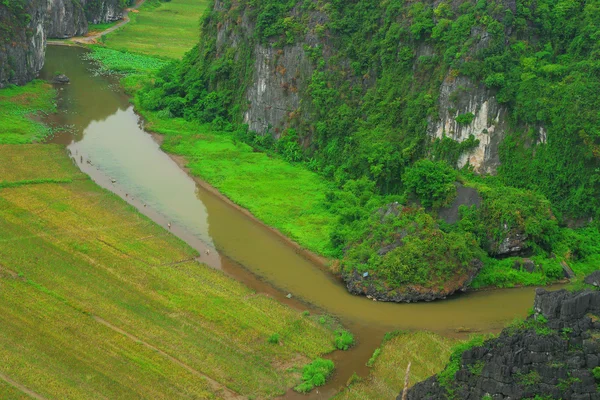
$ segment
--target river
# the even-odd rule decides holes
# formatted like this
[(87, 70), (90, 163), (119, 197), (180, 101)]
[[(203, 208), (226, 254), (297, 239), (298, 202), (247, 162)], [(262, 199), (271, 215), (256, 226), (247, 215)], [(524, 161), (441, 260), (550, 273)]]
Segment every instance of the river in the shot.
[[(93, 63), (82, 59), (85, 49), (62, 46), (48, 46), (42, 79), (50, 79), (58, 72), (66, 74), (71, 80), (70, 84), (58, 87), (58, 113), (49, 120), (53, 125), (69, 127), (49, 141), (66, 145), (73, 161), (99, 185), (115, 193), (199, 251), (201, 261), (214, 268), (220, 269), (255, 290), (269, 295), (296, 308), (316, 310), (337, 316), (356, 336), (358, 345), (349, 352), (335, 352), (332, 357), (336, 362), (337, 371), (333, 380), (320, 395), (326, 399), (335, 388), (342, 386), (354, 371), (364, 376), (368, 373), (365, 363), (379, 344), (385, 332), (393, 330), (430, 330), (445, 335), (457, 336), (457, 332), (497, 332), (511, 319), (525, 316), (533, 301), (534, 288), (483, 291), (459, 295), (447, 300), (428, 303), (400, 304), (376, 302), (349, 294), (338, 280), (276, 233), (256, 221), (195, 181), (168, 155), (161, 150), (158, 141), (145, 131), (143, 121), (135, 112), (115, 78), (98, 75)], [(285, 297), (289, 292), (294, 297), (290, 300)]]

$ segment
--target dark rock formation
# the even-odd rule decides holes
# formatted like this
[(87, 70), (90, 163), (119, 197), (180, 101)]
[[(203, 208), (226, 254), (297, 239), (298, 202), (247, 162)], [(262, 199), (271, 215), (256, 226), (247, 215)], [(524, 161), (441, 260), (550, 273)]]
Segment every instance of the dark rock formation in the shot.
[(533, 314), (523, 324), (504, 329), (498, 338), (486, 341), (483, 345), (466, 351), (460, 356), (458, 370), (446, 388), (440, 384), (439, 374), (413, 386), (408, 393), (409, 400), (442, 399), (531, 399), (538, 395), (544, 398), (561, 399), (600, 400), (600, 392), (591, 370), (600, 366), (600, 291), (589, 290), (573, 293), (563, 290), (553, 292), (537, 289)]
[(368, 275), (366, 276), (355, 271), (348, 275), (344, 276), (347, 288), (350, 293), (357, 295), (363, 295), (371, 299), (388, 302), (409, 302), (431, 301), (444, 299), (458, 292), (465, 292), (474, 278), (482, 267), (483, 263), (479, 260), (475, 259), (471, 263), (471, 268), (466, 271), (462, 274), (456, 276), (449, 282), (440, 287), (428, 287), (417, 285), (407, 285), (400, 289), (385, 291), (381, 291), (381, 281), (377, 281)]
[(505, 223), (504, 227), (505, 233), (500, 240), (489, 237), (488, 242), (487, 250), (490, 255), (500, 258), (513, 256), (526, 255), (529, 247), (527, 243), (528, 236), (521, 229), (517, 228), (509, 229)]
[(443, 219), (446, 223), (453, 224), (460, 220), (459, 207), (463, 205), (469, 207), (474, 206), (478, 207), (481, 205), (482, 199), (477, 190), (473, 188), (466, 187), (459, 183), (456, 182), (457, 194), (453, 202), (448, 207), (444, 207), (439, 210), (438, 213), (439, 218)]
[(7, 6), (0, 2), (0, 89), (8, 84), (24, 84), (35, 78), (43, 66), (44, 62), (46, 39), (44, 24), (47, 0), (17, 1), (11, 2)]
[(63, 74), (59, 74), (53, 78), (53, 83), (58, 84), (66, 84), (70, 82), (70, 80), (67, 76)]
[(105, 23), (118, 20), (123, 18), (123, 1), (119, 0), (80, 0), (80, 1), (84, 8), (86, 17), (88, 22), (94, 24)]
[(534, 272), (538, 269), (534, 261), (530, 259), (526, 258), (523, 259), (515, 261), (514, 266), (513, 264), (513, 269), (520, 270), (524, 270), (530, 273)]
[(584, 279), (584, 283), (598, 287), (600, 287), (600, 270), (598, 270), (589, 275)]

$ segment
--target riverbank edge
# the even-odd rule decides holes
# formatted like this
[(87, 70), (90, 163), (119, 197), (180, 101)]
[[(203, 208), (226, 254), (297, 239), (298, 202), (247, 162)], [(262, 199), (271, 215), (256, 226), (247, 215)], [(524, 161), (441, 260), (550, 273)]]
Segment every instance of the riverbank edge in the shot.
[[(300, 255), (309, 261), (315, 264), (322, 270), (341, 280), (341, 275), (332, 272), (328, 265), (336, 260), (320, 255), (301, 245), (286, 235), (276, 228), (267, 224), (254, 215), (251, 211), (241, 206), (228, 197), (211, 184), (200, 177), (193, 174), (188, 166), (188, 160), (185, 156), (171, 153), (163, 149), (162, 145), (165, 135), (150, 130), (146, 130), (161, 147), (161, 149), (166, 154), (192, 179), (200, 186), (214, 195), (224, 202), (242, 213), (260, 225), (277, 235), (280, 240), (290, 246)], [(136, 114), (145, 122), (148, 120), (138, 111), (139, 106), (132, 101)]]

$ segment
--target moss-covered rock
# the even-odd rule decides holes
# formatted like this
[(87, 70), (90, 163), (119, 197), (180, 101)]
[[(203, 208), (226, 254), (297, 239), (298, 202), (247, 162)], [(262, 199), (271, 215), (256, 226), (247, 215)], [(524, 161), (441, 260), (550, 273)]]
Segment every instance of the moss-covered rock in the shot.
[(343, 277), (350, 292), (369, 296), (377, 300), (402, 302), (427, 301), (444, 298), (460, 290), (465, 290), (482, 265), (480, 259), (483, 255), (471, 233), (461, 232), (443, 232), (432, 217), (420, 208), (404, 207), (398, 203), (394, 203), (380, 209), (372, 215), (367, 230), (360, 239), (350, 244), (341, 263)]

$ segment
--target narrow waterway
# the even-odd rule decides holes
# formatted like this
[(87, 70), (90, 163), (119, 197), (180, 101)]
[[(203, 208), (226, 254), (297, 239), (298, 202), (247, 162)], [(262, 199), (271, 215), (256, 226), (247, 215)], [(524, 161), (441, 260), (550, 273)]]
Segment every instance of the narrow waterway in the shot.
[[(349, 353), (336, 353), (338, 372), (334, 380), (321, 395), (327, 399), (334, 388), (342, 386), (353, 372), (368, 373), (364, 365), (386, 331), (401, 329), (427, 329), (451, 336), (463, 331), (482, 332), (496, 331), (515, 317), (525, 316), (533, 301), (534, 288), (487, 291), (461, 295), (445, 301), (414, 304), (396, 304), (376, 302), (350, 295), (341, 283), (276, 234), (198, 184), (168, 155), (161, 151), (158, 143), (144, 130), (142, 120), (138, 117), (114, 78), (95, 75), (93, 63), (81, 59), (85, 49), (59, 46), (49, 46), (42, 78), (50, 79), (58, 72), (66, 74), (71, 80), (71, 84), (59, 86), (58, 113), (51, 118), (51, 123), (69, 128), (52, 138), (52, 142), (65, 144), (77, 165), (100, 185), (114, 192), (167, 229), (187, 242), (200, 252), (202, 261), (214, 268), (219, 268), (257, 291), (266, 293), (297, 308), (316, 308), (339, 317), (357, 336), (359, 345)], [(292, 301), (285, 297), (286, 293), (292, 293)], [(310, 306), (295, 300), (300, 298)]]

